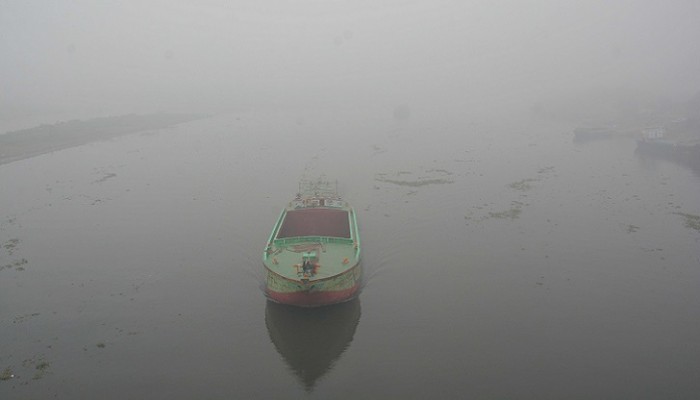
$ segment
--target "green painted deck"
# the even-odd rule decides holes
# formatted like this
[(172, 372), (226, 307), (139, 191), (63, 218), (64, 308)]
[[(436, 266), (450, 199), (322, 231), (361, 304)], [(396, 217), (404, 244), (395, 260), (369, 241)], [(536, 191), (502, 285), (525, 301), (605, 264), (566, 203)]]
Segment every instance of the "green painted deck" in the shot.
[[(290, 280), (299, 281), (305, 277), (311, 282), (325, 279), (342, 274), (357, 265), (360, 259), (360, 245), (355, 214), (353, 209), (346, 205), (342, 207), (320, 207), (297, 209), (291, 203), (281, 214), (271, 234), (263, 256), (264, 265), (270, 271)], [(304, 277), (301, 272), (304, 258), (315, 261), (316, 266), (314, 275)]]
[(304, 253), (316, 253), (318, 260), (318, 267), (315, 276), (310, 278), (311, 281), (331, 277), (343, 273), (358, 263), (355, 256), (356, 252), (352, 244), (340, 243), (325, 243), (309, 238), (311, 240), (298, 242), (295, 244), (289, 244), (282, 247), (276, 247), (268, 258), (265, 263), (268, 269), (284, 277), (295, 280), (299, 280), (298, 271), (303, 261), (303, 257)]

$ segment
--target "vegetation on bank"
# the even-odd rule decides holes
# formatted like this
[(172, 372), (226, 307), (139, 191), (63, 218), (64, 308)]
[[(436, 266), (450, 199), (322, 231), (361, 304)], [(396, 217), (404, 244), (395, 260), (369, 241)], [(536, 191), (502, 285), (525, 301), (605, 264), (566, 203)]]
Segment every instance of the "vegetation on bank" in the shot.
[(157, 114), (138, 115), (134, 114), (96, 118), (88, 120), (74, 120), (49, 124), (44, 124), (32, 128), (8, 132), (0, 136), (0, 164), (3, 164), (32, 157), (54, 151), (69, 148), (96, 141), (105, 140), (124, 135), (155, 129), (162, 129), (193, 120), (204, 118), (204, 115), (192, 114), (172, 114), (161, 113)]

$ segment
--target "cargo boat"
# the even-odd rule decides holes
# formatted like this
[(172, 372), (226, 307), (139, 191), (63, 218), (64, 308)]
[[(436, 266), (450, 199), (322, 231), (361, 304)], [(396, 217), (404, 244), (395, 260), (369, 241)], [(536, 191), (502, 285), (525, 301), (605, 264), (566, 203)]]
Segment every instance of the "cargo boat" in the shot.
[(362, 271), (360, 260), (361, 248), (355, 210), (337, 194), (337, 183), (333, 186), (327, 181), (321, 179), (317, 181), (302, 181), (297, 195), (282, 211), (271, 233), (263, 254), (263, 262), (266, 274), (265, 291), (270, 300), (280, 303), (305, 307), (315, 307), (344, 302), (354, 298), (358, 295), (361, 285)]

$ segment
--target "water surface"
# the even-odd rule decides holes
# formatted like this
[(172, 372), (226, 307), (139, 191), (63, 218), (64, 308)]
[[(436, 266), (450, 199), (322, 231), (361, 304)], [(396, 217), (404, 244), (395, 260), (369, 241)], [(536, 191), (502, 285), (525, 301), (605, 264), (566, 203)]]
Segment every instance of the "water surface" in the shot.
[[(574, 144), (570, 127), (527, 119), (498, 122), (424, 111), (399, 120), (388, 110), (368, 112), (253, 112), (223, 115), (57, 151), (0, 166), (0, 368), (1, 398), (418, 398), (693, 398), (700, 390), (700, 233), (691, 221), (700, 213), (700, 176), (683, 165), (634, 153), (637, 144), (628, 137)], [(307, 312), (267, 303), (262, 291), (262, 249), (282, 206), (295, 194), (300, 177), (322, 174), (338, 179), (341, 192), (358, 210), (366, 280), (360, 299), (333, 309)]]

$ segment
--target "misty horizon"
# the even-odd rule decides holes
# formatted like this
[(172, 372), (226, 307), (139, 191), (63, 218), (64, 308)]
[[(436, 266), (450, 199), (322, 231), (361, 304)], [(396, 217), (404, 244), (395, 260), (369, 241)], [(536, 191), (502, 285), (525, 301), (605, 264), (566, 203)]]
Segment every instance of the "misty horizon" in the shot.
[(47, 117), (41, 122), (109, 115), (156, 112), (226, 112), (255, 107), (274, 107), (283, 109), (384, 107), (390, 109), (405, 104), (415, 109), (450, 108), (469, 114), (518, 112), (562, 96), (574, 97), (617, 90), (684, 101), (700, 91), (700, 52), (693, 40), (700, 36), (700, 5), (692, 1), (642, 2), (539, 1), (534, 3), (510, 2), (498, 6), (486, 1), (465, 4), (450, 1), (424, 2), (406, 0), (377, 2), (309, 1), (293, 2), (130, 2), (122, 5), (88, 2), (5, 2), (0, 8), (0, 82), (3, 94), (0, 98), (1, 131), (32, 126), (21, 120), (41, 114)]

